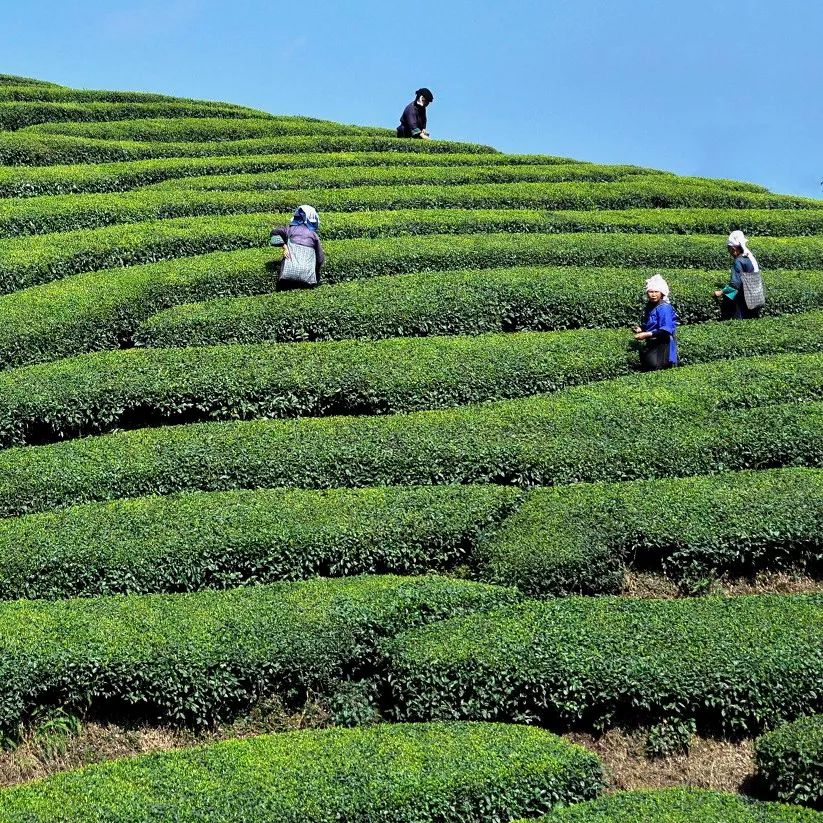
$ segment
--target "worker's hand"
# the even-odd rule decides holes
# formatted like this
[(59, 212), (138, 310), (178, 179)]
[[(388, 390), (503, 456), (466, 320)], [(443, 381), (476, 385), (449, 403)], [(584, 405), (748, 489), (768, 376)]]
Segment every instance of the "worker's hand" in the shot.
[(641, 327), (637, 326), (634, 326), (632, 329), (633, 333), (636, 334), (640, 333), (642, 331)]
[(430, 133), (426, 130), (421, 131), (421, 139), (431, 139)]
[(723, 293), (722, 290), (715, 290), (714, 292), (714, 296), (717, 298), (719, 298), (721, 297)]
[(283, 248), (283, 258), (284, 260), (288, 260), (291, 258), (291, 254), (289, 249), (288, 246), (284, 245)]

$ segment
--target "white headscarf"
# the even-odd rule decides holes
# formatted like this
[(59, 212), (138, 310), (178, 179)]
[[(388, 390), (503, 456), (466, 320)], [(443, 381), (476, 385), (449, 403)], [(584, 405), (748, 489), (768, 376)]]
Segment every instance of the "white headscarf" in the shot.
[(758, 262), (748, 247), (746, 238), (743, 232), (739, 230), (734, 230), (729, 236), (727, 244), (729, 246), (741, 247), (743, 255), (744, 256), (748, 257), (752, 263), (754, 272), (756, 273), (760, 271)]
[(663, 302), (669, 303), (669, 294), (670, 290), (668, 285), (664, 278), (659, 274), (655, 274), (645, 282), (645, 292), (652, 290), (661, 292)]

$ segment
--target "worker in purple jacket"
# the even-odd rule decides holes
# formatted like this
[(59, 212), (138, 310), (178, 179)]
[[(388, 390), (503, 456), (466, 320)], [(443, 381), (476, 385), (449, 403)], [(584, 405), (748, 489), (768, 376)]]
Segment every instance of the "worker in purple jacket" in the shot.
[(319, 236), (319, 215), (313, 207), (308, 205), (301, 205), (295, 211), (292, 219), (288, 226), (272, 228), (270, 235), (270, 244), (283, 247), (283, 256), (276, 284), (276, 291), (315, 287), (321, 283), (320, 272), (325, 259), (325, 254)]
[(397, 136), (403, 138), (429, 139), (430, 135), (427, 129), (427, 119), (426, 108), (434, 99), (431, 91), (424, 87), (415, 91), (415, 99), (406, 106), (401, 116), (400, 123), (397, 129)]

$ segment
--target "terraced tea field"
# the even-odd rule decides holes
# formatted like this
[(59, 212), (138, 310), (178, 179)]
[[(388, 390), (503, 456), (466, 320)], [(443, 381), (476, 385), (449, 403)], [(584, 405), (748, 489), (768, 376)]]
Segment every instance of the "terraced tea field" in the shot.
[[(121, 92), (83, 91), (0, 74), (0, 732), (10, 751), (0, 756), (0, 821), (633, 821), (820, 821), (823, 801), (823, 201), (775, 194), (753, 184), (546, 156), (507, 155), (476, 144), (395, 139), (391, 130), (272, 115), (233, 105)], [(319, 290), (275, 293), (275, 260), (267, 234), (303, 202), (319, 208), (327, 261)], [(630, 329), (642, 316), (644, 280), (656, 271), (667, 277), (679, 319), (680, 368), (643, 374)], [(722, 322), (712, 294), (728, 277), (726, 235), (744, 229), (764, 270), (768, 303), (757, 320)], [(718, 774), (692, 788), (659, 788), (673, 759), (704, 743), (754, 752), (743, 775)], [(176, 750), (118, 758), (88, 743), (80, 758), (63, 757), (92, 727), (183, 735)], [(641, 740), (644, 791), (624, 792), (614, 763), (599, 758), (609, 733)], [(25, 785), (12, 785), (10, 762), (34, 740), (52, 741)], [(252, 735), (261, 712), (276, 704), (291, 731)]]

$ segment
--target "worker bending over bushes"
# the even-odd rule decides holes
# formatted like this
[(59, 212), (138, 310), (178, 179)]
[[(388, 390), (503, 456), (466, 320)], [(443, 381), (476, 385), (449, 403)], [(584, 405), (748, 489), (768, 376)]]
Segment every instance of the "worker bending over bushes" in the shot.
[(714, 291), (715, 297), (721, 300), (721, 318), (726, 319), (748, 319), (758, 317), (765, 302), (763, 282), (758, 262), (748, 247), (746, 237), (742, 231), (736, 230), (729, 235), (727, 247), (734, 260), (730, 275), (729, 283), (720, 290)]
[(415, 91), (415, 99), (405, 107), (400, 119), (400, 124), (397, 129), (397, 137), (404, 138), (430, 139), (430, 135), (427, 129), (427, 117), (426, 108), (434, 99), (431, 91), (424, 87)]
[(276, 286), (276, 291), (307, 288), (313, 288), (320, 284), (320, 271), (326, 257), (319, 236), (319, 216), (316, 210), (308, 205), (301, 205), (295, 211), (292, 220), (288, 226), (273, 228), (270, 234), (270, 244), (283, 247), (283, 256), (278, 275)]

